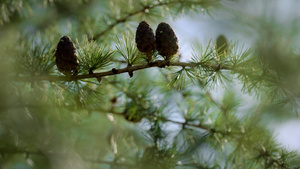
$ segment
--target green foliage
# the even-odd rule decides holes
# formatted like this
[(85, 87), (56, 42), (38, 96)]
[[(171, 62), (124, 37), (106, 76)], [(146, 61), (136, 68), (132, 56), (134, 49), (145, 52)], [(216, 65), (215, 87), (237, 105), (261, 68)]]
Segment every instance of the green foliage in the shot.
[(185, 87), (186, 79), (184, 78), (188, 77), (188, 78), (193, 81), (196, 77), (195, 73), (192, 69), (186, 68), (182, 68), (182, 69), (174, 73), (173, 74), (172, 79), (169, 83), (169, 84), (167, 85), (172, 86), (178, 89), (179, 90)]
[(135, 44), (134, 39), (130, 39), (129, 36), (123, 36), (123, 38), (122, 40), (118, 38), (117, 41), (117, 45), (116, 47), (118, 52), (125, 60), (128, 64), (129, 65), (133, 65), (137, 63), (141, 62), (142, 58)]
[(31, 40), (25, 40), (19, 39), (23, 43), (17, 45), (16, 50), (16, 59), (15, 64), (19, 66), (17, 71), (19, 74), (26, 75), (30, 75), (34, 76), (35, 75), (48, 74), (52, 72), (52, 68), (53, 68), (55, 64), (54, 59), (54, 47), (49, 44), (42, 43), (40, 38), (36, 38)]
[[(250, 47), (244, 47), (240, 41), (226, 43), (227, 49), (221, 52), (222, 46), (212, 39), (205, 45), (198, 43), (193, 44), (192, 60), (187, 62), (180, 62), (179, 55), (175, 55), (170, 61), (165, 61), (154, 52), (154, 62), (148, 63), (146, 57), (137, 50), (134, 32), (139, 22), (144, 19), (154, 25), (172, 18), (175, 20), (185, 15), (204, 15), (209, 19), (220, 17), (219, 12), (238, 2), (223, 0), (150, 0), (60, 1), (13, 0), (0, 2), (0, 136), (0, 168), (123, 168), (193, 169), (198, 168), (300, 168), (299, 156), (297, 152), (285, 148), (277, 142), (273, 132), (268, 129), (268, 122), (276, 118), (287, 119), (299, 110), (299, 60), (296, 37), (299, 24), (287, 24), (294, 28), (281, 29), (283, 24), (276, 23), (274, 18), (253, 16), (244, 18), (242, 23), (233, 22), (248, 27), (244, 29), (254, 31), (249, 38), (257, 34), (257, 42)], [(80, 66), (78, 74), (67, 78), (60, 74), (55, 65), (55, 49), (59, 40), (62, 35), (70, 35), (76, 44)], [(254, 103), (242, 99), (240, 90), (246, 95), (256, 94), (251, 98)], [(134, 73), (131, 79), (123, 73)], [(249, 109), (245, 108), (250, 104), (254, 104)], [(190, 29), (189, 25), (185, 25), (186, 30)]]
[(89, 42), (86, 38), (83, 43), (83, 44), (79, 45), (81, 46), (78, 51), (79, 55), (79, 59), (81, 64), (82, 73), (89, 73), (94, 71), (100, 69), (104, 68), (110, 65), (112, 60), (112, 57), (114, 53), (113, 51), (108, 50), (104, 49), (107, 47), (103, 46), (98, 45), (95, 41)]

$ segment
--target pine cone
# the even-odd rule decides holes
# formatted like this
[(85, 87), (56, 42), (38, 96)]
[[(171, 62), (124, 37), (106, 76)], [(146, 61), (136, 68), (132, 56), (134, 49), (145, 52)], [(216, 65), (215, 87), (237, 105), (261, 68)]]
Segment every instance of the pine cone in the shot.
[(229, 52), (228, 51), (228, 42), (227, 38), (223, 35), (221, 35), (217, 38), (216, 45), (216, 49), (218, 54), (221, 58), (221, 60), (223, 60), (224, 54), (225, 53)]
[(143, 21), (141, 22), (140, 22), (138, 27), (137, 28), (135, 42), (136, 40), (137, 47), (139, 51), (146, 54), (148, 58), (149, 63), (152, 59), (153, 49), (154, 51), (156, 47), (155, 38), (153, 31), (150, 24), (148, 22), (144, 21)]
[(178, 52), (179, 48), (178, 39), (174, 31), (168, 23), (162, 22), (158, 25), (158, 26), (156, 30), (156, 40), (157, 50), (159, 54), (166, 57), (166, 60), (170, 60), (170, 57)]
[(78, 67), (79, 63), (78, 60), (78, 56), (75, 45), (74, 44), (69, 36), (62, 36), (57, 46), (56, 53), (55, 52), (56, 59), (56, 63), (58, 70), (67, 76), (72, 76), (70, 75), (74, 74), (78, 73)]

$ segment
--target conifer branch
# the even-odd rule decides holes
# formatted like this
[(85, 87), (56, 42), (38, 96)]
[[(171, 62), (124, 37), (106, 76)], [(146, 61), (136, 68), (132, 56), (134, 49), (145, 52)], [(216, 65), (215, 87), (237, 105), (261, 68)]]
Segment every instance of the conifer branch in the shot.
[(100, 37), (104, 35), (116, 26), (122, 23), (124, 23), (130, 18), (141, 13), (146, 13), (147, 10), (153, 9), (158, 7), (171, 5), (178, 4), (186, 4), (203, 5), (207, 4), (216, 3), (220, 1), (220, 0), (203, 1), (201, 2), (189, 1), (180, 0), (176, 1), (172, 1), (160, 2), (156, 4), (150, 4), (142, 7), (142, 8), (127, 14), (127, 15), (120, 19), (115, 20), (115, 22), (108, 27), (106, 29), (99, 33), (95, 35), (89, 40), (93, 40), (95, 41), (100, 38)]
[[(210, 127), (202, 124), (193, 124), (186, 122), (188, 121), (184, 122), (176, 121), (168, 119), (163, 117), (161, 117), (157, 118), (165, 122), (168, 122), (181, 125), (183, 126), (187, 126), (199, 128), (205, 130), (209, 132), (218, 132), (220, 131), (216, 131), (216, 129)], [(113, 110), (106, 110), (101, 108), (99, 109), (88, 109), (91, 111), (99, 111), (109, 113), (120, 116), (125, 116), (125, 113), (123, 112), (117, 112)], [(153, 117), (155, 117), (154, 114)], [(221, 133), (221, 131), (219, 132)]]
[(215, 131), (215, 129), (213, 129), (205, 125), (199, 124), (192, 124), (187, 122), (183, 122), (175, 121), (167, 119), (163, 119), (163, 121), (170, 122), (176, 124), (178, 124), (184, 126), (189, 126), (198, 128), (203, 129), (209, 132)]
[(102, 77), (125, 73), (132, 71), (133, 72), (134, 71), (155, 67), (163, 68), (167, 66), (188, 67), (194, 68), (203, 66), (204, 67), (208, 67), (217, 71), (221, 69), (231, 70), (231, 68), (227, 66), (220, 65), (216, 63), (199, 63), (179, 62), (172, 62), (164, 60), (157, 60), (157, 61), (145, 64), (137, 65), (133, 66), (129, 66), (125, 68), (117, 69), (114, 68), (110, 71), (103, 72), (97, 73), (86, 74), (82, 75), (72, 76), (68, 78), (65, 76), (57, 76), (53, 75), (43, 76), (37, 76), (17, 77), (11, 80), (16, 81), (40, 81), (44, 80), (53, 81), (72, 81), (85, 79), (92, 78), (100, 78)]

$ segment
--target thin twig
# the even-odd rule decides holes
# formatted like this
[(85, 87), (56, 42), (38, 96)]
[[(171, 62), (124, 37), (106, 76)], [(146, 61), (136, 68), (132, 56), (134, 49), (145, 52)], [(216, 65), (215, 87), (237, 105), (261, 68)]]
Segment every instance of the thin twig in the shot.
[(200, 124), (192, 124), (187, 122), (183, 122), (175, 121), (168, 119), (163, 119), (163, 121), (168, 122), (169, 122), (181, 125), (189, 126), (198, 128), (203, 129), (209, 132), (214, 131), (215, 131), (215, 130), (207, 126)]

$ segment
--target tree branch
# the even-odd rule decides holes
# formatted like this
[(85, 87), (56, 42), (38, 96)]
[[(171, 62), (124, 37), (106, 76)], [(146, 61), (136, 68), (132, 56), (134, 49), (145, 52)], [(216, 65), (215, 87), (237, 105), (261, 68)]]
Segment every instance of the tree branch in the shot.
[[(171, 120), (163, 117), (161, 117), (157, 118), (163, 121), (172, 123), (177, 124), (184, 126), (187, 126), (199, 128), (205, 130), (209, 132), (219, 132), (217, 131), (216, 130), (216, 129), (210, 127), (202, 124), (192, 124), (187, 122), (183, 122)], [(89, 109), (93, 111), (98, 111), (100, 110), (102, 112), (111, 113), (111, 114), (124, 116), (125, 114), (122, 112), (117, 112), (112, 110), (98, 109)], [(153, 119), (155, 117), (157, 117), (153, 115)]]
[(85, 79), (92, 78), (100, 78), (102, 77), (125, 73), (132, 71), (133, 72), (134, 71), (155, 67), (163, 68), (167, 66), (189, 67), (193, 68), (194, 67), (208, 67), (213, 69), (217, 71), (217, 70), (224, 69), (231, 70), (231, 68), (226, 66), (219, 65), (216, 63), (198, 63), (178, 62), (172, 62), (164, 60), (157, 60), (157, 61), (149, 63), (139, 65), (131, 66), (127, 66), (126, 68), (116, 69), (114, 68), (110, 71), (103, 72), (97, 73), (72, 76), (68, 78), (65, 76), (48, 75), (46, 76), (28, 76), (11, 78), (12, 81), (41, 81), (45, 80), (52, 81), (72, 81)]
[(127, 14), (127, 15), (120, 19), (118, 19), (112, 24), (101, 32), (95, 35), (89, 40), (96, 40), (98, 39), (119, 24), (126, 22), (131, 17), (141, 13), (146, 13), (147, 10), (149, 10), (153, 9), (157, 7), (170, 5), (179, 4), (190, 4), (199, 5), (203, 5), (211, 3), (216, 3), (220, 1), (221, 0), (215, 0), (199, 2), (189, 1), (184, 1), (181, 0), (177, 1), (172, 1), (160, 2), (157, 4), (150, 4), (138, 10)]

